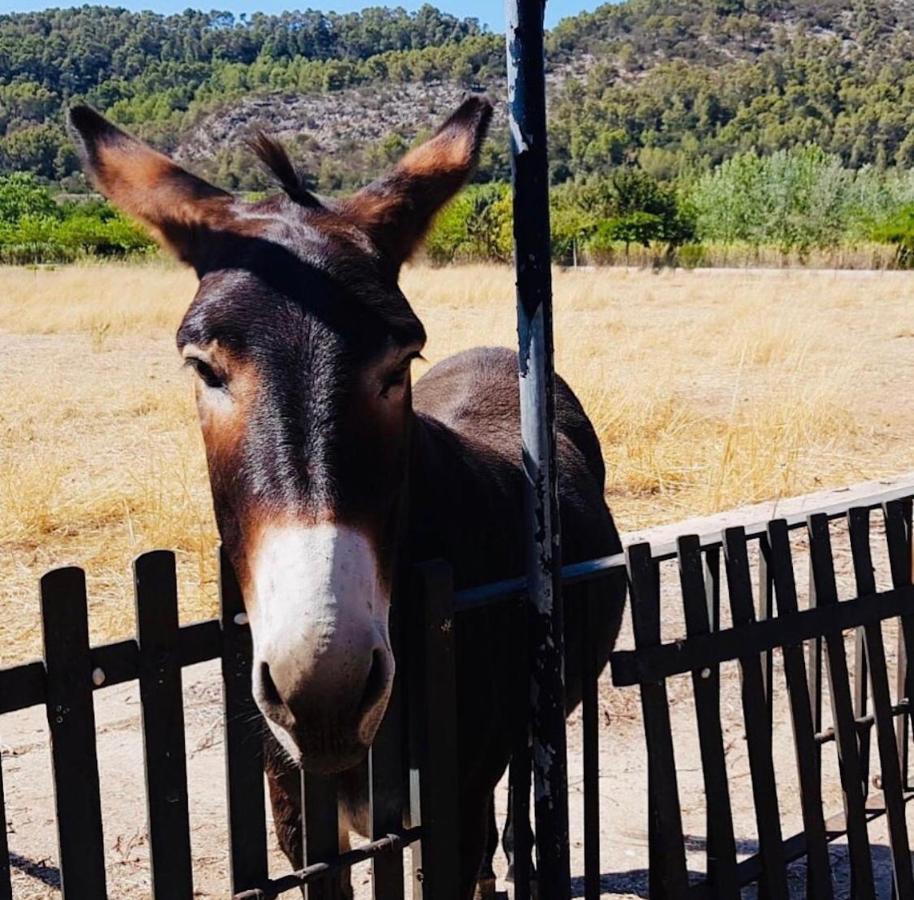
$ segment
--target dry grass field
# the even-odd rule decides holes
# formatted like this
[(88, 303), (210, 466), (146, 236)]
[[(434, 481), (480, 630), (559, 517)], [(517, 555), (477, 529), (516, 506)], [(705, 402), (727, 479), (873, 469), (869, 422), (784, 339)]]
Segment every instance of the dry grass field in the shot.
[[(607, 497), (623, 530), (914, 468), (914, 421), (908, 410), (908, 387), (914, 383), (914, 319), (910, 275), (900, 273), (764, 271), (662, 272), (608, 269), (555, 273), (557, 368), (579, 393), (599, 432), (608, 466)], [(194, 290), (193, 275), (163, 264), (142, 267), (96, 266), (54, 270), (0, 269), (0, 605), (0, 664), (38, 655), (40, 640), (36, 583), (45, 569), (72, 562), (88, 569), (93, 638), (112, 638), (132, 631), (131, 558), (142, 550), (163, 546), (178, 550), (184, 621), (211, 615), (215, 608), (215, 534), (188, 373), (182, 370), (173, 345), (173, 332)], [(439, 270), (416, 267), (404, 272), (404, 290), (427, 325), (429, 364), (464, 346), (514, 343), (513, 277), (508, 268), (478, 266)]]

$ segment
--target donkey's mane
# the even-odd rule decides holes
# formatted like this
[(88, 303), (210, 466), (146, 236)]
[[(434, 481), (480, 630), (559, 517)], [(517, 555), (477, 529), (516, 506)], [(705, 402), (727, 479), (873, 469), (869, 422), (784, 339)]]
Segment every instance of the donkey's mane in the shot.
[(290, 199), (302, 206), (309, 208), (320, 208), (322, 204), (308, 189), (303, 175), (296, 169), (282, 143), (259, 130), (247, 142), (249, 147), (273, 176)]

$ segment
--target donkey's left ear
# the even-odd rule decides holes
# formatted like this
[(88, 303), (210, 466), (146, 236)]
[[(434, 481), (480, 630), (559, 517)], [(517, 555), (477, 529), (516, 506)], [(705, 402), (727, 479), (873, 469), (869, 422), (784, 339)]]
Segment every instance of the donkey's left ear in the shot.
[(415, 250), (428, 229), (434, 216), (468, 180), (474, 171), (492, 114), (492, 104), (484, 97), (471, 97), (462, 104), (429, 140), (409, 152), (391, 172), (370, 184), (340, 205), (340, 212), (368, 235), (384, 256), (394, 272)]
[(231, 217), (232, 196), (183, 169), (169, 159), (118, 128), (88, 106), (76, 106), (69, 111), (69, 125), (86, 173), (100, 191), (125, 212), (147, 225), (158, 241), (200, 272), (205, 266), (204, 255), (212, 250), (212, 241), (200, 240), (203, 232), (223, 229)]

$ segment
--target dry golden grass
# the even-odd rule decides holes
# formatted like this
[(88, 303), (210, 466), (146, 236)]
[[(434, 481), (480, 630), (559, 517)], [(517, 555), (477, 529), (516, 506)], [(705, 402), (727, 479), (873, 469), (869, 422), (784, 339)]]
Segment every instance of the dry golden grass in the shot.
[[(907, 414), (905, 384), (914, 364), (909, 276), (902, 273), (724, 272), (651, 272), (609, 269), (555, 273), (557, 367), (580, 395), (600, 435), (608, 468), (607, 495), (622, 530), (910, 469), (914, 460), (914, 429)], [(193, 275), (168, 265), (71, 267), (58, 270), (0, 269), (0, 600), (6, 613), (0, 625), (0, 662), (39, 653), (36, 578), (50, 566), (73, 563), (88, 569), (93, 637), (98, 640), (128, 633), (133, 622), (129, 563), (135, 554), (158, 545), (177, 549), (184, 621), (212, 614), (215, 608), (214, 532), (203, 457), (186, 373), (180, 369), (172, 334), (194, 290)], [(458, 349), (483, 343), (512, 345), (515, 339), (513, 274), (505, 267), (479, 266), (439, 270), (408, 268), (402, 283), (431, 336), (425, 353), (431, 363)]]

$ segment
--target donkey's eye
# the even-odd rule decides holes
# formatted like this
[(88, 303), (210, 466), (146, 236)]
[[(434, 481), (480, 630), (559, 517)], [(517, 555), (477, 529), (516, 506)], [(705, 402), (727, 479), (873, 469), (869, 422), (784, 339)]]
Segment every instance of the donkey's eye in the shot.
[(392, 388), (404, 385), (410, 372), (410, 365), (413, 360), (417, 358), (421, 358), (421, 354), (417, 352), (411, 354), (395, 369), (386, 376), (382, 384), (381, 397), (386, 398)]
[(408, 363), (406, 366), (399, 368), (387, 376), (382, 384), (381, 397), (387, 397), (391, 389), (405, 384), (409, 370)]
[(186, 365), (192, 368), (201, 379), (208, 387), (217, 389), (225, 387), (225, 380), (206, 362), (198, 357), (187, 357), (186, 361)]

